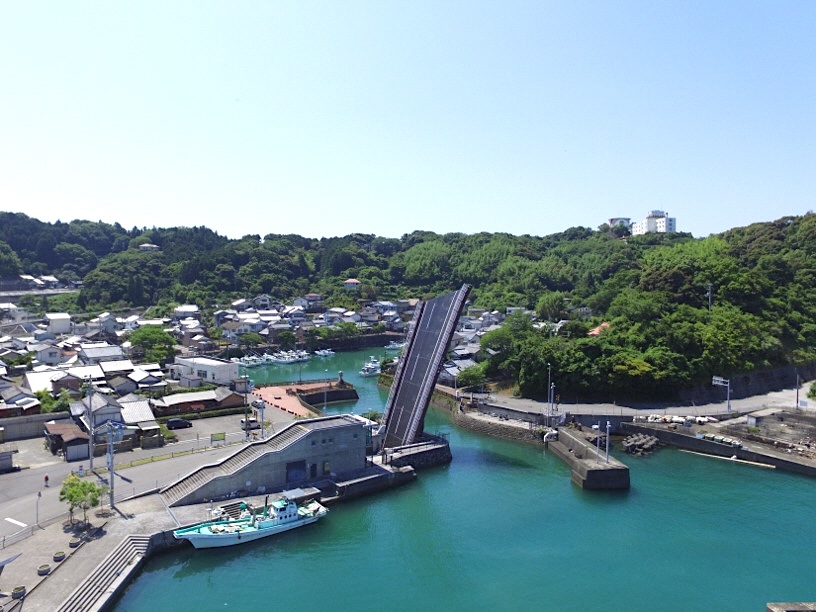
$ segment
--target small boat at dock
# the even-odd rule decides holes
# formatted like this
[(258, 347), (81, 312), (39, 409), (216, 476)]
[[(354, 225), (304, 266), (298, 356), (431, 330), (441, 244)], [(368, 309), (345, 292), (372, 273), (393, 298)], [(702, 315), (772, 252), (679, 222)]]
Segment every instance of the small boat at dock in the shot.
[(381, 369), (379, 360), (374, 356), (370, 356), (369, 360), (365, 363), (359, 372), (360, 376), (367, 377), (379, 376), (381, 373)]
[(252, 508), (242, 503), (240, 518), (232, 519), (220, 514), (212, 520), (189, 527), (178, 529), (172, 533), (177, 540), (188, 540), (196, 549), (232, 546), (256, 540), (316, 522), (328, 513), (328, 509), (316, 501), (308, 501), (301, 505), (283, 497), (269, 504), (265, 501), (263, 508)]

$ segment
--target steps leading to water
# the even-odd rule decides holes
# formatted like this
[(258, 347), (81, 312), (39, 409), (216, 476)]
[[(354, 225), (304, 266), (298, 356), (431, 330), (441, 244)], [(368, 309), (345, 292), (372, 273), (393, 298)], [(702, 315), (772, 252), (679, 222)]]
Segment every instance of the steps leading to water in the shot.
[(149, 546), (150, 536), (144, 535), (132, 535), (127, 537), (110, 553), (68, 597), (57, 609), (57, 612), (83, 612), (100, 609), (99, 600), (106, 601), (110, 595), (111, 588), (123, 574), (136, 570), (140, 561), (144, 558)]

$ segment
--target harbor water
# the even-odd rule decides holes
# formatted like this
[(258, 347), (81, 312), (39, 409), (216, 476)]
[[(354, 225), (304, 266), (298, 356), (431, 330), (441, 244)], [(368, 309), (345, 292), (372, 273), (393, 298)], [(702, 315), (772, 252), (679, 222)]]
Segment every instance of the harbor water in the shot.
[[(117, 603), (115, 610), (133, 612), (161, 609), (188, 610), (330, 609), (449, 610), (763, 610), (767, 601), (815, 601), (816, 593), (812, 569), (814, 482), (807, 478), (664, 449), (649, 457), (624, 457), (631, 470), (632, 489), (626, 492), (584, 492), (571, 483), (569, 469), (545, 449), (478, 436), (454, 428), (443, 413), (429, 411), (425, 430), (448, 433), (454, 459), (450, 465), (420, 472), (417, 481), (399, 489), (332, 506), (330, 515), (315, 525), (243, 546), (213, 550), (196, 550), (189, 546), (154, 557)], [(257, 383), (319, 378), (343, 369), (345, 378), (359, 387), (360, 401), (327, 408), (328, 412), (382, 410), (388, 390), (376, 387), (376, 379), (355, 376), (371, 349), (287, 366), (266, 366), (248, 371)]]

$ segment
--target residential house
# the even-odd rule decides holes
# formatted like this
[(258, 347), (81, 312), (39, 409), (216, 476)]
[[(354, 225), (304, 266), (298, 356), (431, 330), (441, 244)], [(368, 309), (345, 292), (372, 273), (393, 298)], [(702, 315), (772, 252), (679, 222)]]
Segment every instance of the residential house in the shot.
[(0, 388), (0, 418), (19, 416), (25, 416), (40, 413), (40, 403), (36, 396), (33, 392), (18, 385), (9, 383)]
[(175, 307), (173, 315), (173, 319), (178, 320), (190, 317), (197, 318), (200, 316), (200, 311), (198, 306), (194, 304), (186, 304)]
[(239, 378), (239, 367), (237, 363), (212, 357), (194, 357), (188, 358), (176, 357), (175, 362), (168, 367), (171, 379), (179, 380), (183, 376), (195, 375), (199, 377), (205, 382), (212, 384), (228, 386), (234, 384), (235, 380)]
[(163, 440), (159, 426), (155, 419), (152, 408), (148, 399), (135, 396), (127, 396), (119, 399), (123, 421), (127, 427), (136, 432), (136, 443), (143, 448), (154, 448), (163, 446)]
[(138, 389), (138, 385), (136, 382), (125, 376), (117, 376), (107, 381), (108, 387), (113, 390), (116, 395), (120, 397), (134, 392)]
[(134, 371), (135, 367), (131, 360), (127, 359), (123, 359), (121, 360), (113, 360), (100, 362), (99, 365), (103, 372), (107, 380), (116, 376), (126, 376)]
[(293, 305), (302, 308), (305, 312), (314, 313), (323, 311), (323, 300), (321, 295), (316, 293), (308, 293), (301, 297), (296, 297), (293, 301)]
[(78, 423), (88, 432), (93, 432), (94, 442), (99, 443), (105, 441), (104, 433), (100, 430), (101, 426), (110, 421), (124, 425), (121, 406), (117, 400), (107, 395), (100, 393), (91, 393), (78, 400), (70, 403), (70, 411), (73, 418)]
[(219, 387), (215, 389), (167, 395), (163, 397), (150, 400), (154, 415), (163, 416), (242, 406), (246, 404), (246, 395), (232, 391), (225, 387)]
[(163, 374), (159, 373), (151, 372), (139, 369), (135, 369), (134, 371), (127, 375), (127, 378), (137, 384), (138, 389), (148, 391), (161, 391), (167, 386)]
[(358, 279), (354, 278), (349, 278), (344, 281), (343, 286), (345, 290), (350, 291), (355, 291), (359, 290), (359, 289), (362, 284)]
[(81, 362), (86, 365), (96, 365), (105, 361), (119, 361), (124, 359), (123, 351), (121, 347), (102, 343), (96, 343), (92, 345), (83, 345), (78, 353), (78, 357)]
[(137, 249), (141, 252), (155, 252), (161, 250), (161, 246), (151, 243), (142, 243), (137, 246)]
[(238, 312), (243, 312), (251, 308), (254, 305), (249, 300), (242, 298), (234, 301), (230, 304), (230, 308)]
[(19, 309), (15, 304), (8, 302), (0, 303), (0, 320), (5, 319), (16, 320)]
[(237, 311), (233, 309), (220, 309), (214, 313), (214, 322), (216, 326), (220, 327), (224, 322), (229, 321), (237, 320)]
[(307, 319), (305, 310), (301, 307), (297, 306), (286, 306), (280, 314), (282, 319), (289, 322), (293, 326)]
[(56, 423), (50, 422), (44, 424), (44, 428), (45, 436), (49, 449), (54, 455), (61, 454), (66, 461), (79, 461), (88, 459), (88, 434), (81, 429), (75, 422), (64, 422)]
[(33, 353), (34, 357), (38, 363), (48, 365), (58, 365), (62, 360), (62, 353), (57, 345), (46, 343), (36, 343), (28, 345), (27, 350), (31, 353)]
[(96, 319), (101, 334), (106, 337), (116, 337), (116, 332), (121, 329), (119, 321), (115, 316), (110, 313), (106, 312), (99, 315)]
[(48, 331), (56, 335), (71, 333), (72, 326), (71, 315), (67, 313), (46, 313), (45, 317), (46, 319)]
[(274, 302), (270, 296), (266, 294), (262, 294), (252, 298), (252, 302), (255, 308), (259, 310), (270, 310), (273, 306)]

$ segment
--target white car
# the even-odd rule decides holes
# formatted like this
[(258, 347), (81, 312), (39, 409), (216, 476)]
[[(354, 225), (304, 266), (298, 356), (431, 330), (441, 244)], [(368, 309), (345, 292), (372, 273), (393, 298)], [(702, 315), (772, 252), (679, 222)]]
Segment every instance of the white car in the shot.
[(255, 418), (251, 418), (247, 419), (241, 419), (241, 429), (243, 430), (260, 429), (260, 422)]

